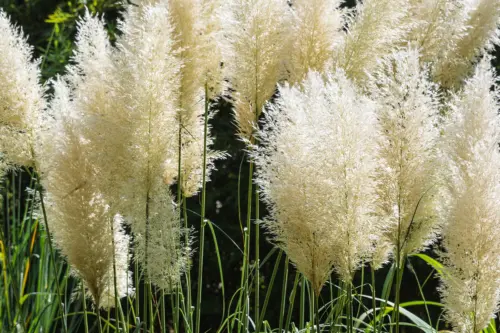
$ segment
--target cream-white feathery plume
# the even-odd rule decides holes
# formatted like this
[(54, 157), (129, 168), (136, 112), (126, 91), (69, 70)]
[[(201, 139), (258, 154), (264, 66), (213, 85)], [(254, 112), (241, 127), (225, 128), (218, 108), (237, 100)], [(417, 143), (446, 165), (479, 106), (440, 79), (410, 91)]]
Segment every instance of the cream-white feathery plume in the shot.
[(234, 112), (240, 136), (245, 139), (249, 139), (252, 135), (254, 125), (265, 103), (275, 92), (277, 82), (284, 77), (283, 67), (286, 58), (285, 54), (289, 49), (288, 39), (291, 22), (290, 9), (286, 0), (232, 0), (225, 5), (229, 8), (224, 14), (223, 20), (225, 24), (224, 31), (228, 45), (225, 63), (228, 78), (232, 87), (235, 91), (234, 96)]
[[(221, 63), (222, 59), (221, 26), (220, 16), (221, 6), (220, 1), (196, 0), (169, 0), (170, 13), (175, 41), (174, 47), (181, 63), (179, 94), (177, 107), (180, 137), (177, 141), (177, 151), (181, 150), (181, 189), (186, 197), (196, 195), (202, 184), (204, 145), (204, 128), (205, 98), (213, 98), (222, 93), (224, 88)], [(213, 140), (208, 126), (207, 141), (207, 180), (214, 167), (215, 160), (223, 158), (224, 154), (210, 150)], [(166, 165), (171, 166), (165, 173), (166, 184), (173, 179), (172, 175), (178, 176), (178, 152), (177, 159), (167, 161)], [(178, 145), (179, 141), (181, 145), (179, 149)]]
[[(89, 154), (96, 149), (100, 149), (98, 145), (82, 136), (80, 132), (87, 125), (81, 122), (80, 111), (74, 101), (80, 97), (73, 94), (75, 88), (68, 85), (62, 78), (54, 82), (54, 96), (50, 106), (51, 122), (49, 131), (43, 134), (42, 169), (43, 173), (42, 184), (46, 191), (47, 220), (55, 243), (72, 268), (74, 274), (83, 280), (85, 286), (89, 291), (97, 307), (109, 308), (115, 306), (115, 289), (118, 299), (134, 292), (130, 285), (131, 277), (128, 268), (128, 246), (129, 240), (122, 228), (121, 218), (113, 214), (107, 201), (102, 192), (98, 170)], [(86, 17), (80, 24), (80, 30), (88, 24), (92, 26), (94, 18)]]
[(438, 98), (435, 85), (428, 80), (428, 71), (420, 67), (419, 53), (415, 49), (407, 48), (382, 59), (379, 66), (372, 76), (368, 88), (372, 97), (379, 105), (377, 113), (379, 131), (377, 139), (380, 146), (377, 176), (379, 181), (378, 192), (378, 216), (385, 224), (385, 236), (394, 249), (403, 256), (421, 249), (435, 240), (439, 222), (435, 197), (439, 186), (436, 174), (436, 142), (439, 133), (436, 126), (438, 111)]
[(407, 20), (413, 21), (408, 34), (402, 45), (409, 43), (420, 51), (420, 61), (423, 63), (435, 63), (439, 62), (441, 58), (445, 56), (446, 50), (452, 49), (456, 46), (456, 42), (462, 37), (465, 29), (465, 17), (463, 14), (463, 6), (462, 1), (436, 0), (410, 0), (410, 11)]
[(311, 72), (300, 87), (279, 86), (279, 99), (266, 110), (263, 129), (257, 132), (261, 145), (251, 151), (257, 167), (256, 180), (264, 201), (268, 204), (271, 215), (266, 224), (278, 245), (284, 250), (297, 267), (312, 283), (314, 290), (318, 294), (332, 270), (332, 266), (345, 282), (350, 282), (355, 271), (373, 247), (366, 235), (376, 234), (376, 222), (373, 218), (376, 186), (373, 176), (375, 169), (375, 104), (359, 92), (341, 70), (327, 75), (326, 83), (320, 74)]
[(441, 292), (445, 306), (447, 319), (457, 333), (477, 333), (486, 327), (497, 311), (500, 300), (500, 245), (498, 241), (500, 218), (500, 154), (499, 150), (500, 136), (500, 120), (498, 114), (500, 107), (498, 87), (488, 57), (478, 65), (473, 77), (466, 81), (463, 91), (452, 97), (450, 104), (450, 117), (446, 128), (442, 148), (447, 174), (448, 201), (446, 202), (447, 214), (447, 223), (443, 231), (443, 243), (445, 250), (442, 256), (445, 267), (444, 273), (441, 277), (443, 282)]
[(297, 83), (303, 80), (306, 76), (309, 70), (324, 72), (331, 61), (332, 53), (335, 45), (339, 43), (343, 35), (341, 31), (343, 24), (343, 20), (342, 11), (340, 10), (341, 0), (295, 0), (292, 5), (293, 13), (293, 39), (290, 50), (290, 58), (288, 67), (290, 83)]
[(500, 1), (496, 0), (462, 0), (465, 30), (460, 38), (455, 45), (447, 50), (444, 57), (436, 63), (433, 75), (438, 82), (445, 88), (458, 89), (462, 84), (464, 79), (472, 73), (474, 61), (482, 54), (492, 49), (494, 44), (499, 44), (500, 40)]
[(181, 240), (185, 231), (181, 228), (179, 215), (168, 187), (164, 182), (165, 161), (172, 156), (176, 156), (178, 127), (177, 116), (177, 101), (179, 97), (181, 64), (175, 47), (168, 3), (162, 1), (150, 4), (146, 3), (137, 7), (129, 6), (124, 19), (120, 24), (122, 35), (117, 42), (119, 52), (117, 61), (122, 69), (120, 94), (123, 98), (123, 112), (127, 113), (130, 120), (130, 144), (128, 148), (129, 168), (130, 176), (122, 189), (126, 199), (123, 214), (129, 220), (134, 237), (135, 249), (135, 258), (145, 270), (147, 278), (158, 287), (168, 291), (179, 283), (182, 271), (186, 266), (188, 251), (188, 244), (183, 244)]
[(40, 124), (40, 115), (45, 106), (44, 94), (46, 89), (40, 84), (40, 75), (39, 62), (33, 60), (32, 49), (28, 44), (20, 28), (13, 25), (4, 11), (0, 9), (0, 155), (0, 174), (13, 165), (30, 167), (36, 166), (37, 134)]
[(406, 18), (408, 14), (410, 6), (409, 0), (366, 0), (358, 3), (353, 13), (348, 12), (345, 18), (347, 22), (347, 31), (342, 41), (335, 49), (333, 55), (333, 60), (334, 66), (345, 70), (348, 77), (361, 84), (366, 78), (366, 71), (372, 71), (377, 65), (377, 59), (390, 54), (394, 48), (403, 39), (409, 28)]

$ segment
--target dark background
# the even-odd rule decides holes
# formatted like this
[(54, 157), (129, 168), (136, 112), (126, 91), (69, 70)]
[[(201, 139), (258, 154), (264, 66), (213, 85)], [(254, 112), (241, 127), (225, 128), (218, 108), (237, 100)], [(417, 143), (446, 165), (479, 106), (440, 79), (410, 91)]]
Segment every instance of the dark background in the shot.
[[(237, 138), (231, 112), (231, 104), (220, 100), (217, 104), (218, 113), (212, 121), (213, 133), (216, 137), (214, 149), (228, 152), (230, 157), (217, 163), (218, 171), (213, 173), (207, 189), (207, 218), (226, 233), (216, 230), (217, 238), (222, 260), (226, 291), (226, 307), (230, 298), (239, 286), (242, 261), (242, 254), (235, 244), (242, 248), (243, 239), (238, 216), (238, 180), (241, 173), (241, 183), (240, 196), (242, 221), (246, 215), (248, 165), (243, 152), (244, 146)], [(29, 37), (29, 41), (34, 47), (36, 57), (44, 57), (42, 63), (44, 81), (63, 72), (71, 54), (76, 27), (75, 20), (84, 12), (84, 5), (76, 0), (63, 1), (59, 0), (0, 0), (0, 5), (23, 30)], [(222, 297), (219, 272), (213, 239), (208, 228), (206, 228), (205, 260), (203, 278), (202, 329), (217, 328), (221, 320), (222, 310)], [(411, 258), (409, 262), (414, 270), (406, 268), (402, 288), (402, 302), (422, 299), (414, 272), (421, 283), (430, 277), (423, 287), (425, 298), (432, 301), (440, 301), (437, 291), (438, 281), (431, 268), (420, 259)], [(88, 0), (87, 5), (92, 12), (104, 14), (111, 39), (114, 40), (116, 29), (116, 21), (122, 8), (119, 2), (114, 0)], [(280, 305), (283, 264), (283, 259), (270, 299), (266, 319), (270, 321), (271, 327), (277, 327)], [(264, 301), (277, 252), (261, 267), (261, 301)], [(189, 224), (198, 231), (199, 223), (200, 197), (193, 197), (188, 200)], [(379, 297), (388, 269), (387, 267), (376, 272), (377, 289)], [(197, 264), (197, 253), (194, 254), (191, 273), (193, 284), (193, 295), (196, 288)], [(261, 241), (261, 260), (272, 249), (272, 245), (267, 241)], [(427, 321), (427, 315), (424, 307), (412, 307), (411, 311)], [(433, 323), (437, 320), (441, 313), (440, 309), (429, 307)], [(295, 275), (295, 269), (290, 266), (288, 286), (290, 292)], [(355, 285), (361, 284), (361, 272), (355, 277)], [(329, 300), (329, 288), (324, 288), (324, 299)], [(266, 215), (265, 207), (260, 205), (261, 217)], [(347, 0), (345, 6), (353, 6), (355, 0)], [(366, 267), (365, 278), (371, 275)], [(298, 314), (298, 296), (295, 305)], [(365, 293), (369, 295), (370, 291), (366, 286)], [(195, 249), (199, 247), (196, 236)], [(436, 257), (432, 251), (428, 251), (429, 255)], [(298, 322), (298, 315), (291, 320)]]

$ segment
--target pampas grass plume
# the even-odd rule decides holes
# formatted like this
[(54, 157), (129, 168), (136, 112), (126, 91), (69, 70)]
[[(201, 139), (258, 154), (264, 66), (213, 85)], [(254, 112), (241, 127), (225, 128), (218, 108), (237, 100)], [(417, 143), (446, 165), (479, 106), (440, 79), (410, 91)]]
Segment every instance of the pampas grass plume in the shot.
[(275, 242), (285, 251), (300, 272), (311, 281), (314, 291), (318, 294), (333, 268), (345, 282), (350, 282), (355, 271), (371, 250), (371, 242), (366, 240), (366, 234), (376, 234), (376, 222), (373, 218), (375, 191), (376, 187), (373, 175), (376, 166), (374, 158), (376, 147), (374, 143), (375, 104), (359, 92), (341, 70), (328, 75), (325, 82), (320, 74), (311, 72), (300, 87), (280, 86), (278, 100), (265, 111), (264, 128), (257, 133), (261, 144), (252, 151), (257, 169), (256, 180), (264, 201), (269, 205), (271, 216), (265, 225), (274, 236)]

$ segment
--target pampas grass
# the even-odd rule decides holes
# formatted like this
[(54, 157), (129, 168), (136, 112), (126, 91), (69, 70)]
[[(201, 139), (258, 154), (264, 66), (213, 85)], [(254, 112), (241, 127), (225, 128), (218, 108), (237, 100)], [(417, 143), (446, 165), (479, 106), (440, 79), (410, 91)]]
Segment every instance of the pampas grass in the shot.
[[(3, 330), (22, 332), (76, 330), (82, 313), (85, 332), (201, 332), (208, 329), (203, 313), (207, 305), (204, 290), (216, 285), (223, 307), (219, 332), (271, 332), (276, 322), (280, 331), (307, 332), (397, 332), (407, 324), (431, 333), (446, 327), (433, 319), (428, 307), (442, 305), (425, 297), (418, 273), (414, 271), (423, 300), (405, 302), (401, 294), (405, 264), (422, 258), (440, 274), (445, 317), (456, 332), (479, 333), (495, 315), (499, 301), (496, 235), (498, 193), (498, 94), (495, 74), (486, 55), (498, 41), (499, 1), (483, 0), (365, 0), (348, 9), (342, 1), (304, 0), (137, 0), (125, 5), (118, 23), (119, 34), (109, 37), (105, 20), (87, 13), (79, 19), (75, 50), (64, 75), (51, 78), (49, 95), (39, 82), (40, 70), (21, 31), (0, 11), (0, 155), (2, 172), (21, 166), (31, 175), (29, 199), (38, 193), (47, 233), (70, 267), (74, 279), (64, 275), (49, 241), (54, 270), (33, 249), (38, 236), (37, 200), (28, 203), (22, 218), (22, 173), (9, 173), (2, 208), (6, 228), (0, 229), (0, 316)], [(239, 215), (226, 223), (240, 223), (242, 240), (235, 239), (206, 205), (213, 201), (206, 187), (217, 161), (227, 156), (213, 149), (215, 138), (211, 125), (220, 96), (231, 105), (237, 127), (234, 137), (246, 145), (245, 155), (249, 160), (245, 226), (242, 217), (241, 192), (234, 196)], [(198, 284), (191, 284), (192, 219), (199, 213), (192, 204), (200, 198)], [(238, 283), (224, 283), (226, 256), (240, 255), (241, 264)], [(425, 253), (441, 238), (445, 250), (440, 254), (444, 267)], [(280, 309), (270, 316), (277, 281), (282, 274)], [(53, 274), (57, 289), (26, 281)], [(276, 248), (262, 254), (261, 224)], [(73, 280), (83, 287), (83, 297), (68, 299)], [(426, 306), (428, 321), (407, 310), (412, 305)], [(215, 251), (216, 266), (204, 258), (205, 244)], [(218, 248), (221, 235), (236, 245), (235, 249)], [(366, 265), (370, 265), (371, 293), (366, 291)], [(387, 271), (382, 292), (377, 287), (379, 277)], [(206, 277), (208, 270), (218, 271), (220, 280)], [(60, 42), (51, 38), (46, 55)], [(260, 198), (267, 206), (266, 216), (261, 216)], [(392, 260), (390, 269), (374, 271)], [(87, 307), (87, 295), (93, 299), (94, 309)], [(128, 272), (133, 262), (136, 274)]]
[[(269, 206), (271, 216), (266, 225), (273, 235), (276, 243), (286, 252), (290, 259), (312, 284), (314, 292), (318, 294), (334, 268), (343, 281), (350, 282), (354, 273), (371, 250), (371, 242), (365, 239), (364, 232), (377, 236), (376, 222), (373, 218), (376, 185), (374, 179), (376, 147), (374, 141), (375, 104), (358, 92), (342, 71), (327, 75), (326, 83), (318, 73), (310, 73), (302, 88), (286, 86), (280, 87), (278, 100), (265, 113), (264, 129), (257, 134), (262, 147), (256, 148), (253, 155), (257, 168), (256, 181), (260, 188), (264, 200)], [(326, 141), (333, 145), (325, 145)]]
[(0, 174), (4, 174), (8, 169), (17, 166), (35, 167), (37, 163), (38, 134), (41, 129), (41, 114), (46, 104), (44, 99), (45, 89), (40, 83), (40, 76), (39, 61), (33, 59), (33, 48), (29, 46), (21, 29), (12, 24), (6, 13), (0, 9), (0, 113)]
[(442, 150), (448, 176), (447, 188), (446, 215), (447, 224), (443, 232), (443, 242), (445, 249), (441, 256), (447, 268), (442, 277), (443, 284), (441, 290), (447, 317), (457, 333), (478, 332), (485, 328), (498, 310), (500, 299), (500, 262), (498, 258), (498, 224), (500, 220), (500, 211), (498, 205), (500, 193), (500, 154), (498, 146), (500, 140), (498, 111), (500, 104), (494, 73), (487, 58), (478, 65), (473, 77), (467, 80), (463, 90), (453, 96), (450, 105), (451, 113), (447, 123)]

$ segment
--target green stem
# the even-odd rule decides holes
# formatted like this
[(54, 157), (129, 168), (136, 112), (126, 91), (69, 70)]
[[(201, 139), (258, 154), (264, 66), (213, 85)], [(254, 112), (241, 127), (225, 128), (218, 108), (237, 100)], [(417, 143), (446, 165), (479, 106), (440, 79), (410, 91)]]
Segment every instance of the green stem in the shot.
[(253, 170), (254, 166), (253, 162), (249, 162), (249, 173), (248, 186), (247, 199), (248, 197), (247, 206), (246, 233), (246, 242), (244, 251), (245, 253), (244, 258), (245, 256), (244, 284), (243, 301), (244, 303), (242, 315), (245, 318), (242, 318), (243, 326), (243, 332), (247, 332), (248, 323), (249, 317), (248, 313), (249, 311), (249, 305), (247, 306), (248, 301), (249, 297), (249, 281), (250, 249), (251, 221), (252, 205), (253, 183)]
[(200, 237), (199, 263), (198, 270), (197, 298), (196, 305), (196, 333), (200, 333), (201, 313), (202, 289), (202, 284), (204, 257), (205, 228), (206, 223), (205, 219), (206, 209), (206, 179), (207, 157), (207, 147), (208, 125), (209, 99), (208, 101), (208, 85), (205, 83), (205, 102), (204, 125), (203, 155), (202, 178), (201, 206)]
[(150, 332), (154, 332), (154, 320), (153, 301), (153, 297), (152, 286), (151, 282), (148, 282), (148, 286), (149, 300), (148, 304), (149, 310), (149, 320)]
[[(178, 139), (178, 174), (177, 185), (178, 183), (177, 190), (177, 202), (180, 208), (182, 197), (182, 123), (180, 118), (179, 122)], [(174, 328), (176, 332), (179, 328), (179, 310), (180, 302), (179, 295), (180, 291), (176, 288), (177, 290), (175, 299), (175, 303)], [(180, 210), (180, 219), (182, 219), (183, 215), (182, 209), (178, 209)], [(184, 227), (187, 228), (187, 221), (184, 221)]]
[(301, 281), (301, 285), (300, 304), (299, 325), (299, 329), (300, 329), (304, 328), (305, 310), (305, 294), (306, 288), (305, 283), (306, 285), (306, 280), (304, 276), (302, 274)]
[(347, 305), (347, 326), (348, 330), (347, 331), (348, 333), (352, 333), (353, 324), (352, 311), (353, 311), (352, 306), (352, 283), (348, 282), (347, 285), (347, 298), (348, 296)]
[(315, 318), (316, 332), (320, 333), (321, 332), (320, 328), (320, 324), (319, 307), (319, 298), (320, 294), (318, 293), (319, 294), (313, 293), (315, 294), (314, 301)]
[(297, 272), (295, 276), (295, 279), (294, 283), (290, 297), (290, 303), (288, 311), (286, 323), (284, 329), (287, 332), (291, 322), (292, 313), (293, 311), (294, 303), (299, 282), (301, 278), (301, 275)]
[(372, 296), (372, 308), (373, 314), (372, 312), (373, 318), (373, 327), (374, 333), (376, 333), (377, 324), (376, 321), (376, 285), (375, 274), (375, 270), (373, 265), (372, 264), (370, 268), (371, 272)]
[(83, 308), (85, 333), (88, 333), (89, 331), (88, 324), (87, 307), (86, 302), (85, 287), (82, 279), (81, 284), (82, 292)]
[(400, 292), (402, 279), (404, 268), (405, 257), (404, 257), (397, 261), (396, 274), (396, 282), (395, 309), (394, 307), (395, 314), (395, 318), (396, 324), (395, 329), (395, 333), (399, 333), (399, 327), (400, 313), (399, 309), (400, 305)]
[(256, 328), (256, 332), (260, 332), (261, 325), (267, 309), (268, 304), (273, 287), (275, 279), (279, 266), (281, 262), (281, 258), (284, 250), (280, 250), (277, 258), (275, 264), (271, 278), (266, 296), (262, 310), (262, 311), (259, 316), (260, 320), (256, 321), (257, 325)]
[(165, 293), (163, 289), (161, 291), (161, 331), (162, 333), (166, 333), (167, 332), (166, 323), (166, 319), (165, 296), (166, 298)]
[(255, 318), (256, 322), (260, 322), (259, 312), (260, 310), (260, 268), (259, 270), (260, 262), (260, 229), (258, 224), (259, 214), (259, 195), (257, 189), (255, 192), (255, 219), (256, 223), (255, 230)]
[(282, 332), (283, 328), (283, 321), (285, 313), (286, 293), (287, 289), (288, 275), (289, 260), (288, 256), (286, 256), (284, 270), (283, 276), (284, 276), (283, 280), (282, 289), (282, 295), (280, 309), (279, 324), (279, 328), (278, 332)]
[(53, 247), (50, 229), (48, 222), (42, 191), (38, 191), (40, 197), (42, 212), (44, 218), (45, 224), (45, 228), (47, 233), (47, 237), (49, 244), (50, 254), (54, 269), (56, 278), (56, 285), (59, 301), (59, 306), (63, 322), (64, 333), (68, 333), (65, 313), (63, 307), (61, 300), (61, 292), (59, 280), (59, 276), (55, 259), (54, 251), (54, 247)]

